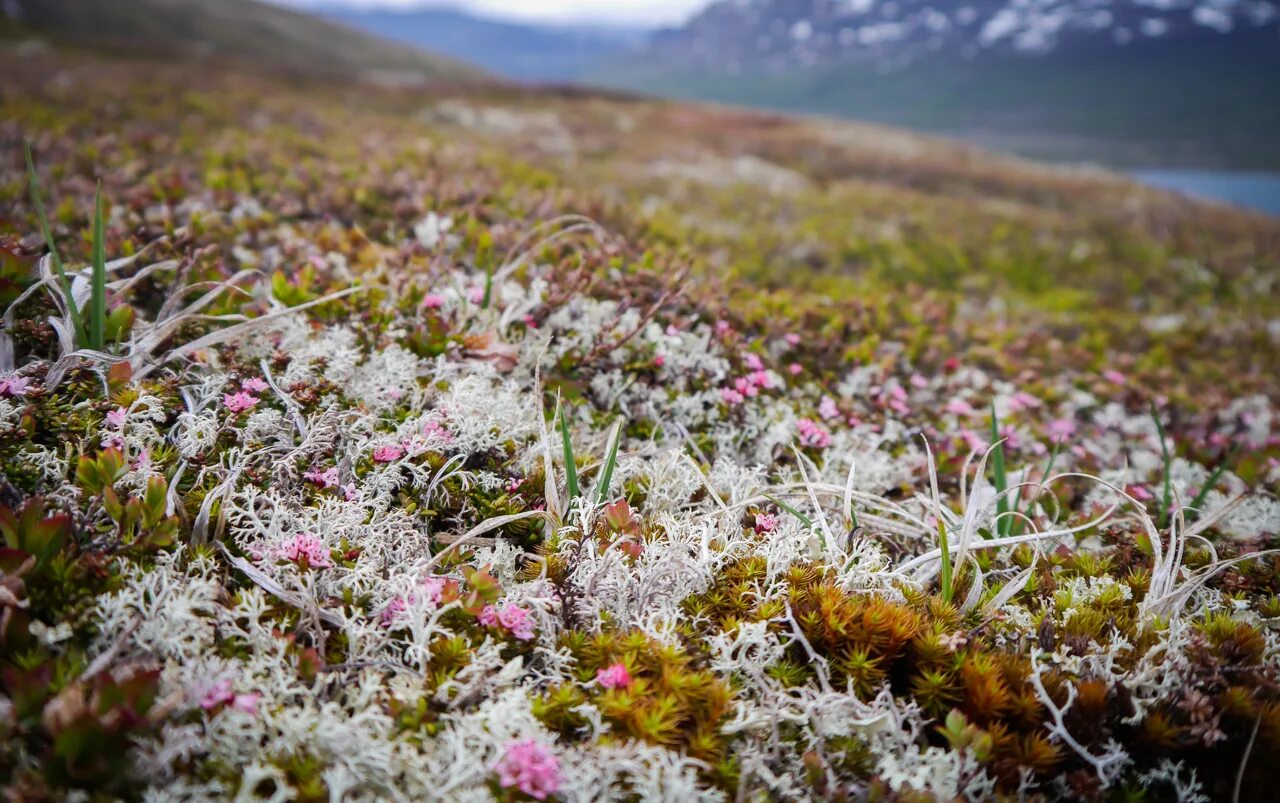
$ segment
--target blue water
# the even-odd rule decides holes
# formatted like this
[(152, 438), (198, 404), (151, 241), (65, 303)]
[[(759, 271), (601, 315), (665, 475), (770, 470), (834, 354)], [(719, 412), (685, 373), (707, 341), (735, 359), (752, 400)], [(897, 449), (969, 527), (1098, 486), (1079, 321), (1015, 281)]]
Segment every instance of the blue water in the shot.
[(1227, 203), (1275, 215), (1280, 215), (1280, 173), (1173, 169), (1152, 169), (1131, 172), (1137, 179), (1149, 185), (1182, 192), (1188, 195)]

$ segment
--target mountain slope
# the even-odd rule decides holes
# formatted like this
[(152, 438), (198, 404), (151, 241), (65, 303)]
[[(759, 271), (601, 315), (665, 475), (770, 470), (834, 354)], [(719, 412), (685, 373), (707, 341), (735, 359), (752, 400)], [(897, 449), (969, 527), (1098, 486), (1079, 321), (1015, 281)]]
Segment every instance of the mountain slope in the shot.
[(1280, 166), (1274, 134), (1280, 121), (1280, 11), (1270, 2), (1197, 2), (1193, 0), (1123, 0), (1107, 4), (1070, 0), (1031, 2), (985, 0), (942, 11), (925, 0), (882, 2), (867, 0), (721, 0), (680, 29), (656, 35), (643, 55), (600, 76), (604, 83), (690, 97), (863, 118), (953, 135), (1039, 157), (1094, 160), (1121, 165)]
[(598, 69), (607, 62), (627, 53), (643, 41), (644, 31), (595, 27), (569, 27), (524, 24), (484, 18), (447, 8), (428, 8), (411, 10), (343, 8), (325, 12), (325, 16), (387, 38), (475, 63), (502, 75), (524, 81), (567, 81)]
[(338, 23), (251, 0), (127, 0), (11, 0), (4, 8), (23, 27), (52, 36), (56, 41), (106, 48), (131, 50), (142, 47), (153, 53), (179, 52), (245, 59), (258, 63), (307, 72), (336, 73), (363, 73), (408, 80), (431, 78), (480, 78), (481, 72), (458, 61), (394, 43)]

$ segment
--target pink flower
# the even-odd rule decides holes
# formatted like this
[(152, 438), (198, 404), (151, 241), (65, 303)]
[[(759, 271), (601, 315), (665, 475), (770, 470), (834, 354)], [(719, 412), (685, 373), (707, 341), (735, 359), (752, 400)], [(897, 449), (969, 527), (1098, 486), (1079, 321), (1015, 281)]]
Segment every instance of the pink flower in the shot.
[(127, 408), (121, 407), (111, 411), (106, 414), (106, 423), (109, 428), (118, 430), (123, 428), (127, 415)]
[(218, 681), (209, 688), (202, 697), (200, 703), (201, 707), (206, 710), (211, 710), (233, 700), (235, 696), (230, 681), (225, 679)]
[(498, 611), (496, 616), (498, 624), (509, 631), (519, 640), (526, 641), (533, 638), (533, 624), (529, 612), (513, 604), (507, 603)]
[(619, 688), (626, 688), (631, 684), (632, 680), (624, 663), (618, 662), (606, 668), (597, 670), (597, 682), (603, 687), (608, 689)]
[(1154, 496), (1149, 490), (1142, 486), (1134, 485), (1127, 488), (1127, 492), (1135, 499), (1141, 501), (1148, 501), (1154, 498)]
[(322, 470), (315, 468), (309, 470), (303, 474), (304, 479), (308, 480), (322, 488), (332, 488), (338, 486), (338, 470), (335, 466), (326, 470)]
[(380, 447), (374, 450), (373, 457), (374, 461), (380, 463), (388, 463), (393, 462), (399, 459), (403, 456), (404, 452), (403, 448), (397, 444), (393, 444)]
[(771, 389), (777, 385), (773, 377), (768, 371), (763, 370), (759, 370), (754, 372), (750, 375), (749, 380), (752, 384), (760, 388), (767, 389)]
[(258, 693), (236, 694), (231, 703), (232, 707), (237, 710), (250, 714), (256, 714), (258, 710), (258, 704), (262, 695)]
[(919, 389), (923, 389), (928, 387), (928, 380), (923, 376), (917, 373), (912, 375), (910, 379), (912, 386)]
[(503, 788), (516, 787), (522, 792), (538, 800), (543, 800), (558, 791), (561, 783), (558, 759), (550, 750), (532, 739), (511, 742), (507, 745), (505, 754), (494, 767)]
[(235, 694), (232, 689), (232, 683), (228, 680), (224, 679), (218, 681), (211, 686), (201, 698), (200, 705), (206, 712), (229, 704), (234, 709), (256, 715), (261, 693)]
[(796, 426), (800, 436), (801, 444), (808, 447), (823, 449), (830, 445), (832, 441), (831, 435), (811, 419), (798, 420)]
[(714, 325), (714, 330), (717, 335), (723, 336), (732, 331), (732, 328), (728, 321), (722, 319), (716, 321)]
[(745, 364), (750, 371), (759, 371), (764, 369), (764, 364), (758, 355), (749, 352), (745, 354), (744, 359)]
[(957, 398), (950, 399), (945, 407), (945, 411), (951, 414), (961, 416), (970, 416), (974, 415), (976, 411), (967, 401)]
[(775, 531), (779, 523), (777, 517), (771, 514), (761, 513), (756, 515), (755, 524), (755, 529), (757, 533), (763, 533)]
[(497, 623), (497, 609), (492, 605), (486, 605), (477, 616), (477, 620), (480, 625), (484, 627), (494, 627)]
[(434, 293), (430, 293), (425, 295), (421, 303), (422, 309), (437, 309), (442, 307), (445, 303), (445, 299), (442, 295)]
[(721, 388), (720, 392), (722, 401), (730, 406), (736, 406), (744, 403), (744, 396), (733, 388)]
[(803, 367), (798, 363), (792, 363), (788, 366), (788, 370), (791, 375), (796, 376), (803, 372)]
[(341, 486), (340, 490), (342, 491), (345, 500), (349, 502), (355, 502), (359, 497), (356, 485), (353, 483), (349, 483)]
[(655, 356), (653, 362), (654, 366), (660, 368), (664, 366), (666, 360), (664, 355), (659, 354)]
[(1054, 443), (1062, 443), (1074, 436), (1076, 432), (1077, 428), (1073, 420), (1064, 418), (1050, 422), (1047, 428), (1048, 435)]
[(1041, 404), (1040, 400), (1034, 396), (1024, 391), (1018, 391), (1009, 399), (1009, 409), (1016, 412), (1036, 407)]
[(832, 398), (828, 396), (824, 396), (819, 404), (818, 411), (819, 416), (825, 420), (829, 420), (840, 416), (840, 412), (836, 404)]
[(530, 314), (525, 314), (522, 319), (524, 324), (531, 329), (537, 329), (538, 325), (536, 319)]
[(277, 551), (278, 556), (291, 562), (300, 563), (305, 559), (308, 566), (314, 568), (329, 568), (333, 565), (330, 559), (329, 551), (317, 537), (309, 534), (299, 533), (279, 547)]
[(424, 436), (429, 437), (435, 436), (446, 442), (453, 441), (453, 436), (439, 421), (433, 420), (429, 420), (423, 424), (422, 430)]
[(267, 390), (269, 386), (264, 380), (258, 377), (252, 377), (241, 382), (241, 388), (245, 391), (252, 393), (260, 393)]
[(792, 347), (798, 346), (802, 339), (800, 335), (795, 333), (787, 333), (784, 337), (785, 341)]
[(1124, 385), (1127, 381), (1127, 377), (1122, 373), (1113, 369), (1107, 369), (1102, 372), (1102, 377), (1107, 381), (1113, 384), (1120, 385)]
[(31, 382), (28, 378), (14, 375), (6, 378), (0, 381), (0, 396), (14, 397), (26, 395)]
[(225, 407), (233, 413), (239, 413), (253, 408), (259, 401), (259, 399), (246, 392), (242, 391), (234, 394), (224, 394), (223, 402)]
[(470, 290), (469, 294), (469, 298), (472, 303), (479, 304), (484, 301), (485, 291), (483, 287), (475, 287)]

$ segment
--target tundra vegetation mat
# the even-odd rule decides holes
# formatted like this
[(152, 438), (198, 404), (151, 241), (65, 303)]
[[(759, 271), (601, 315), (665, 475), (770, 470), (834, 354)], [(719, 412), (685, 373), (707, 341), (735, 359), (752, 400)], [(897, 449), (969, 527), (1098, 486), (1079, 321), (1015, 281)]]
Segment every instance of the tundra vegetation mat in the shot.
[[(0, 781), (10, 799), (867, 800), (989, 799), (1266, 800), (1280, 781), (1280, 443), (1277, 439), (1280, 223), (1141, 189), (1101, 174), (1043, 168), (889, 130), (574, 92), (378, 88), (48, 51), (0, 59), (0, 499)], [(52, 256), (32, 197), (42, 193)]]

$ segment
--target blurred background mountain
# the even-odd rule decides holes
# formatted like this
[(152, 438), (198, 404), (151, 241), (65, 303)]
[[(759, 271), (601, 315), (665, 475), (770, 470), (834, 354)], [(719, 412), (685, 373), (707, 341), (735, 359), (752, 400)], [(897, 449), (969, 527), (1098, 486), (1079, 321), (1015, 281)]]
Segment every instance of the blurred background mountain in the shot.
[(304, 70), (354, 69), (389, 80), (480, 78), (483, 72), (529, 84), (572, 84), (884, 123), (962, 140), (988, 148), (1049, 161), (1095, 164), (1127, 170), (1148, 181), (1280, 212), (1280, 4), (1267, 0), (736, 0), (537, 0), (275, 0), (276, 6), (240, 0), (0, 0), (10, 20), (68, 41), (161, 49), (186, 44), (208, 53), (261, 59)]

